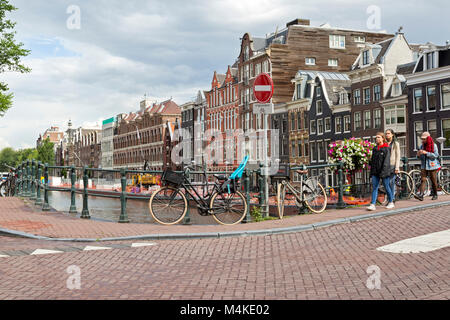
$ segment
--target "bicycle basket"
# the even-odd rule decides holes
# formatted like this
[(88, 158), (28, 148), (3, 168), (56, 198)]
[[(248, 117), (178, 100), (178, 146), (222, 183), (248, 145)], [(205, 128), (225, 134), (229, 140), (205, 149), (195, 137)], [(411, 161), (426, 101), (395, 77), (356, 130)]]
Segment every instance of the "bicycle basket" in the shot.
[(173, 171), (169, 170), (165, 170), (162, 175), (161, 180), (164, 182), (178, 186), (182, 184), (184, 178), (182, 173), (177, 173)]

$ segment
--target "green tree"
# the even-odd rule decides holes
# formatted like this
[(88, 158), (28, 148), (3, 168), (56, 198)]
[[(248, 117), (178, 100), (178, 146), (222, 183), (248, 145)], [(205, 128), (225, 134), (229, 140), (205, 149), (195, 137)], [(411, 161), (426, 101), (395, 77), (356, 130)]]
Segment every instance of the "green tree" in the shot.
[(50, 142), (49, 138), (46, 138), (42, 143), (37, 149), (37, 160), (41, 161), (43, 163), (47, 163), (50, 165), (54, 165), (55, 157), (54, 147), (54, 143)]
[(0, 151), (0, 172), (6, 172), (10, 170), (5, 166), (5, 164), (13, 167), (17, 166), (16, 165), (18, 155), (16, 151), (9, 147), (5, 148)]
[(38, 155), (38, 153), (36, 149), (34, 148), (29, 148), (25, 149), (22, 149), (16, 152), (18, 153), (16, 166), (20, 164), (24, 161), (28, 160), (37, 159)]
[[(14, 30), (16, 23), (6, 19), (6, 14), (15, 10), (17, 10), (17, 8), (10, 4), (8, 0), (0, 0), (0, 74), (6, 71), (10, 71), (23, 73), (30, 72), (31, 69), (21, 64), (20, 59), (28, 55), (31, 51), (23, 48), (23, 43), (17, 43), (14, 37), (16, 33)], [(4, 115), (7, 110), (12, 106), (13, 93), (10, 93), (7, 84), (3, 82), (0, 82), (0, 117)]]

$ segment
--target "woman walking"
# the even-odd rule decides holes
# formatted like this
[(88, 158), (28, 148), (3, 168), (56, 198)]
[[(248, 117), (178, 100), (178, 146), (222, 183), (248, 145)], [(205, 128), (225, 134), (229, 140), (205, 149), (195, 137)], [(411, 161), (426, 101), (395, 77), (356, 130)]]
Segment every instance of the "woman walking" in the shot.
[(378, 196), (378, 190), (381, 179), (384, 185), (388, 198), (388, 204), (386, 208), (389, 209), (394, 208), (393, 197), (392, 191), (390, 185), (391, 166), (391, 162), (390, 149), (385, 137), (384, 133), (380, 132), (376, 136), (376, 146), (373, 148), (372, 155), (370, 162), (370, 174), (372, 181), (373, 190), (372, 191), (372, 197), (371, 204), (367, 208), (367, 210), (372, 211), (376, 210), (375, 206)]
[(438, 159), (439, 155), (438, 147), (434, 142), (429, 132), (424, 132), (421, 136), (422, 144), (417, 154), (421, 161), (421, 184), (419, 189), (419, 193), (414, 196), (421, 201), (423, 201), (426, 180), (429, 175), (432, 183), (432, 200), (437, 200), (438, 197), (437, 192), (437, 170), (441, 167)]
[(400, 169), (400, 159), (401, 155), (400, 150), (400, 145), (396, 138), (394, 130), (390, 129), (387, 129), (385, 135), (391, 152), (390, 159), (391, 170), (390, 183), (392, 194), (394, 198), (394, 203), (395, 201), (396, 190), (395, 179), (396, 175), (399, 173)]

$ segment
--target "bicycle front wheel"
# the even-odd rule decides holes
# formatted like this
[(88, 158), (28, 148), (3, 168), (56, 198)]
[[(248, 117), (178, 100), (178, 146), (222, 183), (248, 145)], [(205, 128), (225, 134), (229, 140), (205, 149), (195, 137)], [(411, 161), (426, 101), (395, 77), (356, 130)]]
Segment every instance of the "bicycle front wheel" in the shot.
[(217, 192), (213, 194), (211, 198), (210, 207), (213, 211), (213, 217), (219, 224), (226, 225), (234, 225), (242, 221), (246, 215), (248, 209), (248, 205), (244, 196), (238, 191), (234, 192), (236, 193)]
[(149, 206), (150, 212), (153, 218), (159, 223), (165, 225), (172, 225), (177, 223), (181, 221), (185, 215), (187, 211), (187, 201), (185, 196), (180, 189), (176, 189), (172, 187), (163, 187), (157, 191), (153, 193), (149, 201)]
[(304, 200), (307, 207), (314, 213), (319, 213), (323, 212), (326, 208), (327, 204), (327, 196), (324, 187), (315, 179), (308, 178), (305, 182), (303, 190)]
[(285, 202), (286, 194), (286, 187), (284, 183), (279, 183), (277, 186), (277, 206), (279, 218), (282, 219), (284, 215)]
[(0, 197), (6, 197), (7, 191), (7, 186), (6, 182), (2, 182), (0, 185)]

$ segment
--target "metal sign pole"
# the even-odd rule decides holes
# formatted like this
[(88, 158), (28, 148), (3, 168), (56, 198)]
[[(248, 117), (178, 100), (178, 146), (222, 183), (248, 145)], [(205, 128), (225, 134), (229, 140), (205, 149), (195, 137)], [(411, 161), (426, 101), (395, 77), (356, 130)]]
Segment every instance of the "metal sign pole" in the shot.
[(265, 177), (264, 177), (265, 199), (265, 209), (264, 216), (267, 217), (269, 216), (269, 190), (268, 185), (269, 187), (268, 180), (268, 155), (267, 157), (268, 149), (268, 114), (264, 112), (263, 114), (264, 118), (264, 171)]

